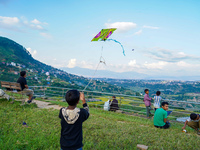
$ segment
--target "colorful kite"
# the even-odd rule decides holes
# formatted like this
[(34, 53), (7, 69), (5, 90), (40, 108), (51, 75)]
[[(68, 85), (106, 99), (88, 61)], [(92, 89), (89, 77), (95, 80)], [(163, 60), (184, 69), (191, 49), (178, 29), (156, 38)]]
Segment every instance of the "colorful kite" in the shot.
[[(122, 46), (124, 56), (125, 56), (125, 52), (122, 44), (116, 40), (112, 39), (108, 39), (111, 35), (116, 29), (117, 28), (111, 28), (109, 29), (102, 29), (91, 41), (91, 42), (94, 41), (113, 41), (121, 45), (121, 48)], [(94, 73), (92, 77), (88, 83), (83, 90), (84, 92), (92, 81), (93, 79), (93, 78), (95, 75), (97, 71), (100, 64), (100, 63), (104, 63), (102, 64), (106, 65), (105, 60), (102, 56), (102, 53), (100, 59), (100, 60)], [(102, 49), (103, 51), (103, 47), (102, 45)]]
[(90, 41), (106, 41), (109, 36), (117, 29), (115, 28), (111, 28), (109, 29), (103, 29)]
[(123, 50), (123, 54), (125, 57), (125, 51), (123, 46), (119, 41), (112, 39), (108, 39), (111, 35), (116, 29), (117, 28), (112, 28), (108, 29), (102, 29), (91, 41), (91, 42), (94, 41), (107, 41), (105, 40), (109, 41), (113, 41), (121, 45), (121, 46)]

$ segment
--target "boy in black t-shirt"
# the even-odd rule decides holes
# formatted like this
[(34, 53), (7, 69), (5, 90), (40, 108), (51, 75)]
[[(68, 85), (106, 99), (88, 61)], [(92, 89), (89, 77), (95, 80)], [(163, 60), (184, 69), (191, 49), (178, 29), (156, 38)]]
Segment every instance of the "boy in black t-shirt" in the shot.
[(29, 96), (29, 100), (26, 102), (31, 103), (34, 98), (36, 98), (36, 97), (32, 95), (34, 94), (33, 90), (29, 89), (27, 84), (26, 77), (26, 71), (21, 71), (20, 73), (20, 77), (18, 78), (17, 83), (20, 83), (21, 88), (22, 92), (28, 96)]
[[(84, 93), (80, 93), (79, 91), (75, 90), (69, 90), (66, 94), (65, 99), (69, 105), (70, 106), (61, 108), (59, 113), (59, 117), (61, 120), (61, 134), (60, 141), (61, 149), (64, 150), (82, 150), (83, 145), (82, 142), (83, 138), (82, 131), (82, 123), (89, 118), (89, 108), (86, 103)], [(83, 105), (83, 108), (78, 108), (76, 107), (79, 102), (79, 100), (81, 100)]]

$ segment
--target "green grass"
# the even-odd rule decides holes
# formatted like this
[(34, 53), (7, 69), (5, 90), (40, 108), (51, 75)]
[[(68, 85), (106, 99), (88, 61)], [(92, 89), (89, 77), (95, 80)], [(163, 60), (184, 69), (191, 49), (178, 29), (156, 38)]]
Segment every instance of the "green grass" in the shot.
[[(20, 106), (21, 102), (15, 102), (14, 104), (10, 104), (8, 101), (0, 99), (0, 104), (0, 149), (10, 150), (15, 149), (15, 150), (32, 149), (58, 149), (59, 145), (59, 135), (60, 135), (59, 131), (60, 127), (58, 115), (58, 111), (46, 110), (38, 109), (35, 104)], [(24, 120), (27, 123), (28, 127), (24, 127), (22, 124)]]
[[(107, 149), (120, 150), (124, 149), (131, 150), (135, 150), (137, 144), (143, 144), (149, 146), (149, 150), (171, 149), (186, 150), (184, 149), (190, 150), (199, 149), (199, 137), (194, 130), (187, 128), (188, 133), (181, 133), (183, 124), (173, 123), (171, 128), (166, 130), (158, 129), (153, 126), (153, 121), (143, 118), (117, 113), (104, 111), (99, 109), (90, 108), (90, 116), (88, 120), (83, 123), (83, 136), (84, 149), (89, 150), (103, 150)], [(21, 102), (16, 102), (12, 104), (2, 98), (0, 101), (0, 149), (29, 150), (51, 150), (60, 149), (59, 141), (60, 135), (60, 120), (58, 117), (59, 110), (48, 109), (38, 109), (34, 104), (28, 105), (20, 106)], [(58, 104), (62, 106), (67, 106), (66, 103), (53, 101), (54, 104)], [(22, 124), (23, 120), (27, 123), (28, 127), (24, 127)]]

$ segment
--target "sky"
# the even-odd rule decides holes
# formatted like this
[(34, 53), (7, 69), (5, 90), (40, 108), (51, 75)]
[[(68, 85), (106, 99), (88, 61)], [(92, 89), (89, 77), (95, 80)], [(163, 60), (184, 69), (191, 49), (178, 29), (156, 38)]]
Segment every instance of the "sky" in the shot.
[[(105, 70), (117, 72), (135, 72), (142, 73), (153, 76), (199, 76), (200, 72), (200, 8), (200, 0), (170, 0), (166, 1), (162, 0), (142, 0), (138, 1), (134, 0), (119, 0), (111, 1), (103, 0), (99, 1), (85, 0), (61, 0), (57, 1), (53, 0), (0, 0), (0, 35), (11, 39), (23, 46), (29, 51), (35, 59), (47, 64), (58, 68), (65, 67), (71, 68), (76, 67), (91, 69), (95, 70), (100, 60), (101, 55), (104, 59), (106, 64), (100, 63), (98, 70)], [(106, 28), (118, 28), (109, 38), (119, 41), (124, 47), (126, 56), (123, 55), (123, 51), (120, 45), (112, 41), (105, 41), (90, 42), (93, 38), (100, 30)]]

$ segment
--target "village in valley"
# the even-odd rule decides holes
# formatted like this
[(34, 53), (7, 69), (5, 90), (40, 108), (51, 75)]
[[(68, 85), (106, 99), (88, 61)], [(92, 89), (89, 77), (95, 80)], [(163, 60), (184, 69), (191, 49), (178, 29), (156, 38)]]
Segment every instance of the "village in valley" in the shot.
[(144, 95), (143, 90), (145, 88), (149, 88), (150, 90), (150, 95), (153, 96), (154, 96), (157, 90), (161, 91), (161, 94), (163, 98), (168, 99), (182, 101), (196, 102), (200, 102), (200, 92), (199, 94), (200, 88), (200, 81), (193, 81), (173, 80), (151, 80), (129, 79), (116, 79), (100, 78), (103, 80), (111, 84), (121, 86), (128, 89), (134, 90), (140, 93), (140, 95)]
[[(110, 86), (112, 85), (117, 87), (120, 89), (127, 89), (126, 94), (130, 95), (134, 94), (138, 96), (142, 96), (144, 94), (143, 91), (144, 88), (150, 88), (150, 95), (155, 95), (156, 90), (161, 91), (163, 97), (166, 99), (182, 100), (190, 102), (200, 102), (200, 81), (193, 81), (171, 80), (147, 80), (131, 79), (133, 80), (127, 79), (118, 79), (102, 78), (98, 78), (92, 82), (91, 87), (92, 85), (92, 90), (96, 90), (101, 89), (101, 91), (109, 92), (113, 92)], [(1, 71), (0, 72), (2, 78), (8, 78), (13, 77), (18, 78), (20, 70), (26, 70), (30, 75), (26, 78), (31, 81), (32, 86), (41, 85), (49, 86), (54, 85), (60, 84), (61, 87), (67, 83), (73, 86), (77, 85), (78, 86), (84, 86), (87, 79), (83, 77), (70, 74), (62, 70), (51, 67), (49, 70), (38, 68), (32, 68), (26, 67), (26, 65), (15, 62), (8, 62), (2, 61), (0, 64)], [(63, 81), (58, 79), (58, 77), (64, 79)]]

